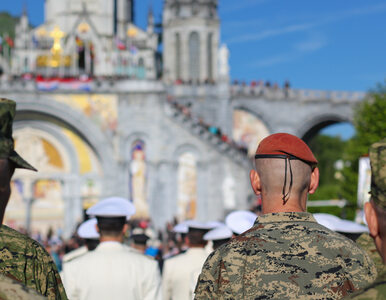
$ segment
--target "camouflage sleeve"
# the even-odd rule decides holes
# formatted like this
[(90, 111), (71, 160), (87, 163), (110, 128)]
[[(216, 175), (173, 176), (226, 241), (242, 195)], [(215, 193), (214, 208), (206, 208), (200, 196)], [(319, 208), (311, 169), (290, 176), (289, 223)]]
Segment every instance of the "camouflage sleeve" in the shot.
[(23, 300), (40, 300), (47, 299), (47, 298), (40, 295), (34, 290), (30, 288), (28, 288), (21, 283), (17, 281), (7, 277), (3, 275), (0, 275), (0, 299), (5, 300), (12, 300), (16, 299)]
[(384, 267), (384, 270), (382, 274), (381, 273), (378, 279), (372, 284), (360, 290), (346, 298), (345, 299), (367, 300), (376, 299), (374, 300), (379, 300), (386, 299), (386, 267)]
[(39, 293), (51, 299), (67, 299), (65, 291), (55, 264), (51, 257), (41, 244), (25, 235), (4, 225), (0, 226), (0, 272), (22, 283), (26, 286), (34, 289)]
[(36, 248), (37, 253), (36, 257), (40, 258), (32, 263), (37, 264), (31, 269), (35, 269), (34, 276), (36, 276), (37, 287), (41, 290), (38, 290), (44, 295), (48, 297), (48, 299), (65, 300), (67, 299), (66, 293), (63, 286), (62, 281), (56, 266), (51, 257), (43, 248)]
[(215, 299), (220, 297), (215, 293), (218, 289), (217, 285), (218, 271), (218, 264), (216, 252), (213, 252), (207, 259), (204, 264), (200, 275), (197, 282), (195, 290), (195, 300), (206, 299)]
[(198, 279), (195, 291), (195, 298), (193, 298), (197, 300), (204, 299), (233, 299), (232, 294), (230, 281), (225, 267), (224, 263), (221, 258), (220, 251), (215, 251), (208, 257), (203, 267)]
[(374, 263), (378, 273), (379, 273), (384, 270), (383, 269), (383, 264), (382, 259), (376, 248), (373, 238), (372, 239), (368, 233), (362, 233), (359, 238), (355, 241), (358, 246), (366, 252)]
[(353, 247), (349, 250), (350, 252), (350, 259), (345, 260), (347, 270), (351, 277), (351, 281), (356, 290), (364, 287), (373, 282), (377, 277), (377, 271), (375, 266), (373, 262), (366, 252), (358, 247)]

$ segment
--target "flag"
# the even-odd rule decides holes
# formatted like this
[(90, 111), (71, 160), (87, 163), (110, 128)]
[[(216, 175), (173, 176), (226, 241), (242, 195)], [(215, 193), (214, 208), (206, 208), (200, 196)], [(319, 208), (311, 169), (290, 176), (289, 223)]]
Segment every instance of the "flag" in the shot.
[(32, 43), (35, 49), (36, 48), (39, 46), (39, 42), (34, 33), (32, 36)]
[(7, 36), (6, 38), (5, 36), (5, 40), (9, 47), (12, 48), (14, 47), (14, 43), (11, 37)]
[(125, 50), (126, 48), (126, 46), (122, 40), (121, 40), (117, 37), (115, 38), (116, 46), (119, 50)]
[(45, 78), (38, 76), (35, 80), (38, 89), (42, 91), (52, 91), (57, 89), (66, 90), (74, 90), (90, 92), (92, 89), (92, 79), (88, 78), (81, 79), (75, 78)]
[(138, 51), (138, 50), (135, 46), (131, 45), (130, 47), (130, 51), (134, 56)]

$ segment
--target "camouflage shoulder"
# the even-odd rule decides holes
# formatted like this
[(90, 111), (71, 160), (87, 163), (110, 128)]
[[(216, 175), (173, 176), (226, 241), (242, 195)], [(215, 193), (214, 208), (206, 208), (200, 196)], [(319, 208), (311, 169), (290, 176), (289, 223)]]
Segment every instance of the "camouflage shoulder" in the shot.
[(5, 273), (11, 275), (16, 279), (24, 282), (28, 287), (33, 288), (50, 299), (67, 299), (67, 297), (57, 268), (52, 258), (42, 245), (28, 236), (6, 226), (3, 224), (0, 228), (0, 267), (3, 271), (6, 269)]
[(386, 268), (384, 268), (384, 271), (380, 274), (375, 282), (360, 290), (346, 298), (345, 299), (367, 300), (382, 300), (386, 299)]
[(29, 299), (34, 300), (38, 300), (47, 299), (47, 298), (43, 296), (38, 294), (35, 290), (26, 287), (26, 286), (19, 282), (3, 275), (0, 275), (0, 299), (5, 300), (12, 300), (16, 299), (25, 300)]
[(196, 285), (195, 292), (195, 300), (214, 299), (232, 299), (233, 290), (231, 281), (226, 271), (224, 263), (222, 259), (229, 250), (229, 244), (227, 243), (221, 246), (210, 254), (207, 258), (203, 266)]
[(49, 257), (50, 256), (43, 246), (38, 242), (28, 236), (5, 225), (0, 226), (0, 244), (6, 244), (8, 247), (13, 248), (22, 249), (31, 250), (35, 250), (44, 256)]
[(357, 245), (366, 252), (371, 259), (374, 263), (378, 273), (379, 273), (383, 270), (383, 266), (382, 259), (380, 255), (377, 250), (373, 240), (368, 233), (364, 233), (360, 235), (360, 236), (356, 241)]

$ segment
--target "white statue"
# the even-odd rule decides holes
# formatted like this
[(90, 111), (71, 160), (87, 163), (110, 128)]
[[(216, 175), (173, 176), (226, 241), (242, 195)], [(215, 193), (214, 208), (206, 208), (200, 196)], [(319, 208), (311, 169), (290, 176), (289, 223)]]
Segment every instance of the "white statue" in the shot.
[(219, 57), (218, 61), (219, 75), (220, 78), (229, 78), (229, 73), (230, 69), (229, 64), (229, 51), (228, 47), (224, 44), (220, 47), (219, 52)]

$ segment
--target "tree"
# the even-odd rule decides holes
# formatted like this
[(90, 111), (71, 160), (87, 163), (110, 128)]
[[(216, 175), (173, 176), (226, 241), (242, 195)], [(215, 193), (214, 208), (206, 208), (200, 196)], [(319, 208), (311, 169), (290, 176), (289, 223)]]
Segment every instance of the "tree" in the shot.
[(358, 163), (361, 156), (368, 154), (368, 149), (371, 144), (380, 140), (386, 136), (386, 80), (383, 84), (379, 84), (375, 90), (369, 92), (364, 101), (357, 106), (354, 117), (354, 125), (356, 129), (356, 133), (353, 138), (349, 140), (346, 148), (343, 154), (343, 158), (345, 162), (345, 166), (342, 172), (341, 191), (343, 198), (347, 199), (350, 203), (348, 216), (353, 218), (357, 205), (357, 193), (358, 171)]
[(0, 12), (0, 36), (4, 37), (5, 34), (8, 34), (10, 38), (14, 39), (15, 32), (14, 31), (16, 25), (19, 19), (19, 18), (11, 16), (9, 13), (5, 12)]
[[(318, 164), (320, 175), (319, 186), (315, 193), (316, 194), (309, 195), (309, 200), (321, 200), (340, 199), (341, 197), (339, 181), (336, 177), (337, 171), (335, 166), (336, 162), (342, 159), (342, 154), (347, 142), (342, 140), (340, 137), (335, 137), (319, 134), (310, 141), (309, 145), (319, 163)], [(321, 213), (328, 213), (340, 216), (342, 216), (342, 209), (338, 207), (309, 207), (307, 211), (314, 213), (316, 212)]]

